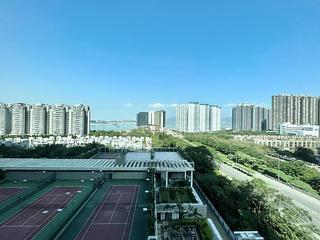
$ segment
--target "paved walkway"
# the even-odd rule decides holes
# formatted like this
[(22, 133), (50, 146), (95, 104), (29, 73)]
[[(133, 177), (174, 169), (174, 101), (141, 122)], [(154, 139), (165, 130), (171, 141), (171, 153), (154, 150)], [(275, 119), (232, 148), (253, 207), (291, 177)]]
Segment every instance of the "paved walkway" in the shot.
[[(271, 187), (277, 190), (285, 196), (290, 197), (297, 206), (302, 208), (309, 212), (313, 222), (316, 226), (320, 226), (320, 201), (302, 192), (282, 183), (270, 178), (263, 175), (255, 171), (254, 177), (262, 180), (268, 184)], [(221, 163), (220, 167), (220, 171), (221, 171), (232, 178), (239, 180), (249, 180), (252, 178), (245, 174), (225, 164)]]

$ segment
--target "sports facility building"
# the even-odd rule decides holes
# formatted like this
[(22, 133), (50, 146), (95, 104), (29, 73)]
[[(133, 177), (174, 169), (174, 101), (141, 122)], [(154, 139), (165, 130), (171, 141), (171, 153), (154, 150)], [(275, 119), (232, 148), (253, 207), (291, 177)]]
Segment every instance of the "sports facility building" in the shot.
[[(183, 183), (187, 188), (192, 189), (194, 164), (182, 158), (176, 151), (151, 151), (149, 152), (103, 152), (90, 159), (54, 159), (0, 158), (0, 168), (4, 173), (4, 179), (0, 183), (0, 233), (1, 239), (19, 239), (23, 240), (32, 239), (91, 239), (134, 240), (147, 239), (149, 234), (146, 229), (147, 221), (147, 213), (150, 209), (148, 194), (155, 194), (156, 204), (153, 213), (155, 217), (155, 230), (153, 234), (157, 237), (157, 220), (176, 219), (179, 210), (170, 200), (164, 205), (163, 201), (167, 195), (166, 191), (155, 193), (154, 189), (166, 189)], [(192, 206), (197, 207), (202, 205), (196, 193), (194, 198), (192, 195)], [(187, 194), (180, 189), (178, 194), (182, 200)], [(206, 214), (206, 210), (202, 207), (199, 212)]]

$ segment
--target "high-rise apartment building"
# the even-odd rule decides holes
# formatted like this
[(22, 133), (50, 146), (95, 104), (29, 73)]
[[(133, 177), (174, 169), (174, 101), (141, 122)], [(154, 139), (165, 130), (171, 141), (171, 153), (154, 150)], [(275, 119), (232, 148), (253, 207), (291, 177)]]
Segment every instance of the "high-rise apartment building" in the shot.
[(318, 97), (307, 96), (295, 95), (277, 95), (272, 97), (272, 106), (273, 124), (273, 128), (275, 131), (280, 123), (290, 123), (296, 125), (304, 125), (308, 124), (313, 125), (319, 125), (319, 116), (320, 112), (319, 109), (320, 105), (319, 104), (320, 98)]
[(73, 105), (75, 106), (67, 107), (66, 110), (66, 123), (67, 123), (66, 127), (66, 131), (68, 135), (72, 135), (83, 136), (88, 134), (89, 132), (89, 126), (87, 126), (91, 123), (87, 120), (90, 119), (90, 110), (88, 106), (80, 105)]
[(69, 106), (61, 104), (51, 106), (43, 104), (29, 105), (23, 103), (11, 104), (13, 105), (0, 104), (0, 135), (14, 135), (21, 136), (28, 135), (32, 136), (51, 135), (61, 136), (68, 135), (77, 135), (81, 136), (89, 134), (90, 130), (90, 109), (88, 106), (80, 105)]
[(10, 106), (9, 106), (6, 104), (4, 104), (0, 103), (0, 135), (9, 135), (11, 132), (11, 127), (12, 123), (11, 121), (12, 117), (11, 114), (12, 114)]
[(13, 104), (11, 108), (12, 114), (12, 122), (11, 135), (16, 135), (23, 136), (27, 134), (27, 105), (23, 103), (15, 103), (17, 104)]
[(29, 131), (29, 135), (35, 136), (36, 135), (46, 135), (47, 131), (47, 106), (43, 104), (35, 104), (37, 105), (32, 105), (28, 112), (29, 112), (30, 115), (29, 120), (29, 126), (30, 124)]
[(154, 114), (152, 125), (157, 126), (161, 128), (164, 128), (166, 125), (166, 112), (163, 110), (159, 110), (161, 111), (155, 111)]
[(59, 104), (52, 106), (49, 113), (50, 117), (49, 128), (49, 135), (56, 135), (60, 136), (67, 135), (67, 119), (66, 106), (62, 104)]
[(196, 102), (191, 102), (186, 104), (181, 104), (176, 107), (176, 130), (184, 132), (204, 132), (217, 131), (221, 129), (221, 108), (217, 106), (205, 104), (200, 104)]
[(271, 123), (272, 119), (271, 118), (271, 113), (270, 109), (269, 109), (248, 104), (244, 104), (236, 106), (232, 110), (232, 127), (233, 131), (261, 131), (270, 130), (272, 126)]
[(149, 123), (148, 118), (149, 120), (149, 113), (147, 112), (139, 112), (137, 115), (137, 126), (139, 127), (143, 126), (147, 126)]
[(166, 113), (164, 110), (160, 110), (160, 111), (139, 112), (137, 115), (137, 126), (141, 127), (142, 126), (154, 126), (157, 128), (164, 128), (165, 126)]
[(209, 127), (210, 131), (217, 131), (221, 130), (221, 108), (218, 106), (212, 105), (210, 106), (209, 119), (210, 123)]

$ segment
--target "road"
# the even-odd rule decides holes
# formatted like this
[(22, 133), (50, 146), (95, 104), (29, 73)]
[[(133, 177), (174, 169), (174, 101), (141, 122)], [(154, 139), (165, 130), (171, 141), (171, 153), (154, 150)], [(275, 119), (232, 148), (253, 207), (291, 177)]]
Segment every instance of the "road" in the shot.
[[(254, 177), (262, 180), (268, 184), (271, 187), (277, 190), (285, 196), (289, 197), (294, 201), (295, 205), (304, 209), (309, 212), (309, 213), (312, 218), (312, 220), (315, 225), (320, 227), (320, 201), (310, 196), (288, 186), (284, 184), (273, 179), (267, 177), (259, 173), (255, 172)], [(228, 176), (234, 179), (241, 180), (249, 180), (252, 178), (228, 165), (222, 163), (220, 166), (220, 171), (224, 173)]]

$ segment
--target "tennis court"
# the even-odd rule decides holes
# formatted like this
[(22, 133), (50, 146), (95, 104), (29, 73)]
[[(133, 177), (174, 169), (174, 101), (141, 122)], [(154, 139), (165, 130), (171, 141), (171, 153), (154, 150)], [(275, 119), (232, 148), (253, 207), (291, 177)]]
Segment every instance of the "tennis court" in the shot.
[(18, 212), (13, 216), (4, 222), (0, 224), (0, 234), (1, 238), (5, 239), (18, 240), (26, 240), (31, 239), (39, 233), (59, 212), (61, 212), (81, 189), (83, 187), (62, 187), (54, 187), (48, 192), (43, 195), (35, 201)]
[(18, 187), (0, 187), (0, 204), (3, 200), (4, 201), (9, 198), (23, 191), (23, 189)]
[(79, 240), (86, 240), (93, 239), (98, 240), (102, 239), (123, 240), (128, 240), (130, 236), (137, 202), (137, 198), (139, 194), (140, 186), (136, 185), (111, 185), (104, 195), (101, 201), (97, 205), (82, 229), (78, 235), (76, 239)]

